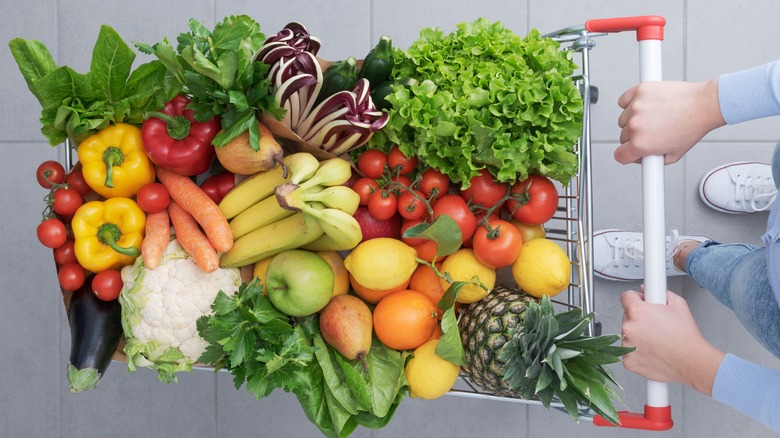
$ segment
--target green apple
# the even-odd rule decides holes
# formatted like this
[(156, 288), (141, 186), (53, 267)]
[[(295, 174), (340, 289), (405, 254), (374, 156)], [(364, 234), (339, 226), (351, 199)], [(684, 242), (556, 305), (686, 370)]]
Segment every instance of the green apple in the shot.
[(267, 295), (276, 308), (287, 315), (297, 317), (307, 316), (317, 312), (326, 306), (332, 296), (334, 284), (334, 273), (329, 264), (319, 255), (310, 251), (295, 249), (284, 251), (274, 256), (267, 268), (265, 279)]

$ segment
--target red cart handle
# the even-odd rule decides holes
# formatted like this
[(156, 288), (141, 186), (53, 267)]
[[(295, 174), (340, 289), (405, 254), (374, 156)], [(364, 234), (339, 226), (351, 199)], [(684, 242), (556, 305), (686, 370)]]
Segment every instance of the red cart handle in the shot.
[[(671, 406), (661, 407), (644, 406), (644, 414), (634, 413), (627, 411), (618, 411), (619, 424), (617, 427), (623, 428), (653, 431), (663, 431), (670, 430), (673, 426), (673, 421), (671, 417)], [(614, 426), (598, 414), (592, 419), (595, 426)]]
[(648, 40), (664, 40), (664, 28), (666, 21), (664, 17), (655, 15), (649, 15), (647, 16), (639, 16), (599, 19), (592, 19), (585, 22), (585, 29), (590, 32), (612, 33), (626, 31), (636, 31), (637, 41)]

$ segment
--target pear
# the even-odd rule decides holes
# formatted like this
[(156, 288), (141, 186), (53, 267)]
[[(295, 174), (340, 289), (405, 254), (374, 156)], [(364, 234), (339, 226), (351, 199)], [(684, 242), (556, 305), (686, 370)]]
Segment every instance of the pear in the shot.
[(332, 297), (328, 304), (320, 311), (319, 320), (319, 325), (322, 336), (327, 343), (348, 359), (361, 361), (366, 372), (367, 366), (364, 359), (371, 349), (373, 327), (371, 311), (361, 299), (351, 295), (337, 295)]

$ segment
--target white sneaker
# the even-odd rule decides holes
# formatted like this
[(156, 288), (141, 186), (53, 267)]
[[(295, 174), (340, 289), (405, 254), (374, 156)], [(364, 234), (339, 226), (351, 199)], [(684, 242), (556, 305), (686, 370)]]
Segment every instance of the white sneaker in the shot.
[[(644, 278), (643, 243), (643, 233), (624, 230), (609, 229), (595, 232), (593, 238), (593, 264), (594, 274), (599, 277), (611, 280), (622, 281), (640, 280)], [(666, 236), (666, 275), (670, 276), (687, 275), (684, 271), (678, 269), (674, 266), (673, 259), (678, 242), (689, 241), (703, 242), (710, 239), (705, 236), (696, 235), (690, 236), (680, 236), (676, 230), (671, 230), (671, 236)]]
[(742, 214), (759, 212), (770, 209), (777, 195), (777, 189), (774, 183), (771, 166), (765, 163), (755, 162), (734, 162), (714, 169), (703, 176), (699, 186), (699, 193), (703, 202), (710, 207), (718, 211), (734, 214)]

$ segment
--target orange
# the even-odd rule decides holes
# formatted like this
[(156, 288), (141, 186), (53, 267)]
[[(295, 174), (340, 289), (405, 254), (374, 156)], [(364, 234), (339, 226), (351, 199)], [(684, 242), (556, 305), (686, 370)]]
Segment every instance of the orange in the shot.
[[(426, 242), (420, 245), (414, 247), (417, 252), (417, 256), (421, 259), (429, 262), (433, 261), (434, 258), (438, 249), (438, 246), (436, 242), (432, 240), (427, 240)], [(436, 260), (436, 262), (443, 260), (446, 256), (439, 256)]]
[(349, 280), (353, 290), (362, 300), (370, 304), (376, 304), (389, 293), (406, 289), (409, 284), (409, 279), (403, 282), (397, 286), (392, 288), (381, 290), (370, 289), (363, 286), (358, 283), (350, 273), (349, 275)]
[[(440, 278), (432, 268), (424, 264), (420, 264), (416, 269), (412, 275), (409, 284), (409, 289), (420, 292), (427, 296), (434, 304), (438, 305), (445, 292), (440, 281)], [(443, 313), (443, 312), (439, 307), (439, 319)], [(436, 264), (437, 269), (441, 269), (441, 263)]]
[(436, 339), (440, 339), (442, 337), (443, 333), (443, 332), (440, 325), (438, 324), (437, 324), (433, 333), (429, 339), (430, 340)]
[(419, 292), (407, 289), (393, 292), (381, 299), (374, 309), (373, 318), (374, 331), (380, 341), (387, 347), (397, 350), (411, 350), (418, 347), (430, 339), (438, 325), (436, 305), (431, 302), (429, 298)]

